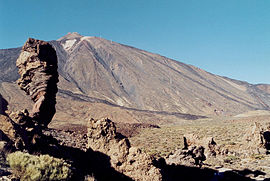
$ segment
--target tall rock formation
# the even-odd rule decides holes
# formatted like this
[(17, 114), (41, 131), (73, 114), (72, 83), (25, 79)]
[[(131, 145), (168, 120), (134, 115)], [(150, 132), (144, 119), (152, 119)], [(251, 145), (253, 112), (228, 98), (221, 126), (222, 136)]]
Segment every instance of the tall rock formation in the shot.
[(50, 123), (56, 111), (55, 106), (56, 102), (57, 84), (58, 80), (57, 63), (57, 58), (56, 53), (53, 47), (48, 43), (44, 41), (35, 39), (29, 38), (26, 42), (22, 48), (22, 52), (17, 60), (16, 65), (19, 69), (19, 73), (21, 77), (17, 80), (19, 87), (32, 97), (31, 98), (35, 103), (30, 113), (30, 117), (39, 125), (46, 126)]
[[(57, 66), (57, 57), (54, 48), (48, 43), (44, 41), (29, 38), (24, 45), (21, 53), (16, 63), (19, 70), (20, 77), (17, 82), (21, 89), (25, 91), (31, 98), (34, 102), (34, 104), (31, 112), (29, 113), (27, 109), (20, 111), (13, 112), (9, 111), (8, 115), (2, 115), (0, 117), (1, 122), (0, 127), (1, 139), (7, 137), (11, 144), (18, 149), (30, 149), (38, 142), (41, 137), (41, 130), (49, 124), (53, 117), (56, 111), (55, 107), (56, 99), (58, 77)], [(0, 113), (5, 114), (6, 104), (4, 98), (0, 105)]]

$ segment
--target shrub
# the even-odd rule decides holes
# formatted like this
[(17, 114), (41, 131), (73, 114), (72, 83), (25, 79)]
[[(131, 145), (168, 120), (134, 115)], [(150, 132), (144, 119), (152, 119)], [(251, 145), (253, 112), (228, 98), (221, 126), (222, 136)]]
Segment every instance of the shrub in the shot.
[(253, 159), (259, 160), (264, 159), (265, 156), (260, 154), (252, 154), (250, 157)]
[(18, 151), (10, 154), (7, 156), (7, 160), (12, 170), (14, 170), (22, 180), (31, 180), (35, 181), (40, 180), (40, 181), (51, 180), (68, 180), (72, 177), (72, 172), (71, 165), (67, 163), (62, 159), (55, 158), (48, 155), (44, 155), (36, 156), (21, 152)]
[(236, 156), (230, 155), (228, 156), (224, 159), (225, 164), (226, 163), (230, 163), (231, 164), (236, 161), (240, 160), (240, 158)]

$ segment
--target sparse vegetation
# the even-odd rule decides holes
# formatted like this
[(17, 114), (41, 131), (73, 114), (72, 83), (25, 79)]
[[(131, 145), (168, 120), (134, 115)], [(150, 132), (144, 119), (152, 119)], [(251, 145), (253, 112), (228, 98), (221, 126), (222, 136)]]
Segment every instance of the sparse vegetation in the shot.
[(192, 121), (186, 121), (180, 122), (176, 125), (161, 126), (161, 129), (145, 129), (139, 134), (131, 138), (131, 143), (135, 145), (143, 148), (148, 154), (156, 155), (159, 151), (163, 156), (167, 156), (171, 152), (175, 150), (183, 147), (183, 135), (188, 134), (197, 134), (200, 138), (205, 137), (213, 137), (217, 144), (222, 145), (233, 147), (237, 147), (239, 142), (241, 142), (242, 137), (247, 127), (250, 126), (250, 122), (246, 123), (242, 123), (241, 127), (237, 126), (239, 122), (226, 121), (212, 120), (196, 120)]
[[(243, 140), (243, 136), (245, 135), (246, 131), (254, 121), (250, 120), (231, 120), (204, 119), (200, 120), (192, 120), (179, 122), (174, 125), (169, 125), (163, 126), (159, 129), (145, 129), (135, 136), (130, 138), (131, 143), (136, 146), (140, 147), (146, 152), (152, 155), (156, 155), (159, 151), (163, 156), (167, 156), (171, 152), (175, 150), (183, 147), (183, 135), (188, 134), (194, 134), (200, 137), (213, 137), (217, 144), (223, 147), (231, 149), (239, 149), (239, 145)], [(261, 122), (265, 122), (262, 119)], [(269, 120), (265, 120), (266, 123)]]
[(227, 156), (225, 159), (224, 157), (224, 162), (227, 163), (231, 164), (238, 160), (240, 160), (240, 158), (236, 156), (232, 155)]
[(64, 161), (64, 160), (52, 157), (48, 155), (41, 155), (39, 156), (31, 155), (27, 153), (19, 152), (20, 151), (9, 154), (7, 157), (7, 160), (11, 168), (15, 173), (22, 181), (25, 180), (39, 181), (56, 180), (68, 180), (71, 178), (72, 174), (72, 170), (71, 165)]
[(260, 160), (266, 157), (264, 156), (266, 155), (258, 154), (253, 154), (252, 153), (251, 158), (256, 160)]
[(247, 168), (251, 170), (260, 170), (264, 167), (265, 173), (270, 173), (269, 167), (264, 166), (269, 163), (270, 157), (269, 155), (255, 154), (247, 156), (241, 153), (235, 154), (239, 151), (246, 151), (241, 149), (241, 147), (244, 143), (244, 139), (246, 132), (255, 121), (262, 123), (269, 123), (270, 118), (265, 116), (258, 117), (236, 118), (223, 118), (194, 120), (186, 121), (187, 120), (180, 121), (172, 125), (164, 125), (159, 129), (145, 129), (135, 136), (130, 138), (131, 144), (139, 147), (145, 152), (157, 158), (161, 156), (165, 157), (172, 153), (178, 149), (183, 148), (183, 135), (188, 134), (194, 134), (199, 136), (200, 138), (205, 137), (213, 137), (218, 146), (224, 150), (228, 149), (230, 152), (222, 158), (214, 159), (207, 159), (205, 162), (208, 166), (214, 169), (217, 167), (222, 167), (241, 170)]

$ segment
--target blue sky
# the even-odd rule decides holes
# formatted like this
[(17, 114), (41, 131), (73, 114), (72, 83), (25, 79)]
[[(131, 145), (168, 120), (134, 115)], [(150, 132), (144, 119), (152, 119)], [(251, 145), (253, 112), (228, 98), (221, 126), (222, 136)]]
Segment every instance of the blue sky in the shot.
[(132, 46), (165, 56), (185, 63), (194, 65), (207, 71), (232, 78), (247, 81), (251, 83), (266, 83), (270, 84), (270, 0), (45, 0), (0, 0), (0, 49), (10, 48), (22, 46), (28, 37), (32, 37), (45, 40), (54, 40), (59, 38), (70, 32), (77, 32), (86, 36), (100, 36), (107, 39)]

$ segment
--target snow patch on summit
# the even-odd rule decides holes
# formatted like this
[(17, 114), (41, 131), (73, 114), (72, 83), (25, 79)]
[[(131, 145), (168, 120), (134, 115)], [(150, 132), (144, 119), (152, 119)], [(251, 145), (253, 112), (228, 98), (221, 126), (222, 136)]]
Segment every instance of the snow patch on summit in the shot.
[(84, 41), (85, 40), (89, 42), (91, 41), (91, 39), (95, 38), (91, 36), (85, 36), (80, 38), (80, 42)]
[(80, 39), (81, 41), (86, 40), (88, 40), (92, 38), (93, 37), (87, 36), (85, 36)]
[(68, 40), (64, 43), (62, 45), (65, 50), (69, 50), (74, 44), (76, 41), (76, 39), (71, 39), (73, 40)]

